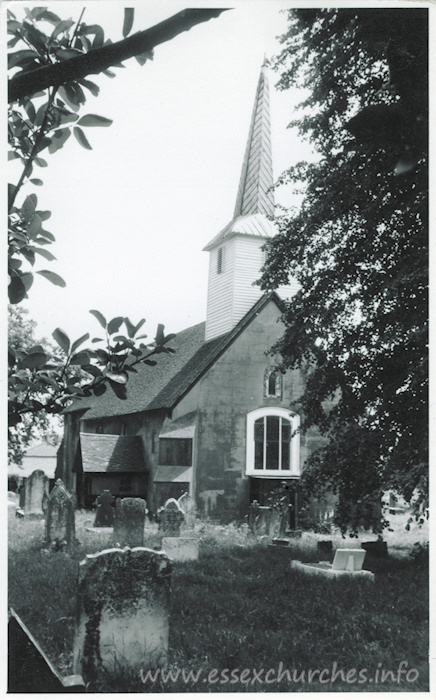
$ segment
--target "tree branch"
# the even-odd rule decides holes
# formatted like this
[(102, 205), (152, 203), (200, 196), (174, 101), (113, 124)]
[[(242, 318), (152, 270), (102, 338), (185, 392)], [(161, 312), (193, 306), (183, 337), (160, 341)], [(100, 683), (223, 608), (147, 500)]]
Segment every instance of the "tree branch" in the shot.
[(156, 46), (170, 40), (182, 32), (187, 31), (196, 25), (218, 16), (224, 11), (231, 8), (211, 9), (186, 9), (150, 28), (118, 42), (94, 49), (80, 56), (58, 63), (19, 74), (9, 80), (9, 103), (52, 86), (58, 87), (63, 84), (81, 79), (87, 75), (99, 73), (113, 65), (135, 56), (151, 50)]

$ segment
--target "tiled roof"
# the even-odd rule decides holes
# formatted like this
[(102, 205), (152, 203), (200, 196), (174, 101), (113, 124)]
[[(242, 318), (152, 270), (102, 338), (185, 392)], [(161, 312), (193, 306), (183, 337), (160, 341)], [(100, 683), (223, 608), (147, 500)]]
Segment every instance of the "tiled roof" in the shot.
[(174, 354), (165, 354), (156, 356), (157, 363), (154, 367), (143, 365), (138, 368), (138, 373), (131, 375), (127, 388), (127, 400), (118, 399), (109, 387), (103, 396), (76, 401), (66, 411), (86, 410), (85, 419), (94, 419), (160, 409), (172, 409), (175, 405), (218, 358), (244, 328), (260, 311), (267, 302), (272, 300), (283, 310), (283, 302), (274, 291), (263, 295), (237, 325), (228, 333), (206, 343), (204, 341), (204, 323), (195, 326), (179, 333), (169, 345), (177, 350)]
[(205, 323), (200, 323), (177, 334), (175, 338), (167, 344), (176, 351), (170, 354), (163, 353), (151, 358), (157, 362), (155, 366), (143, 365), (136, 365), (137, 373), (130, 374), (127, 389), (127, 398), (124, 400), (117, 398), (110, 386), (101, 397), (91, 397), (74, 401), (64, 412), (82, 411), (88, 409), (85, 417), (91, 419), (119, 415), (125, 415), (146, 410), (155, 397), (163, 390), (170, 380), (186, 363), (204, 343), (205, 331)]
[(233, 220), (205, 246), (204, 250), (209, 250), (219, 244), (225, 239), (237, 234), (267, 237), (274, 236), (276, 232), (272, 223), (268, 218), (274, 215), (273, 180), (269, 102), (269, 88), (264, 66), (262, 68), (257, 87), (251, 122), (239, 185)]
[(123, 473), (146, 472), (142, 442), (140, 436), (126, 436), (80, 433), (80, 446), (82, 466), (85, 473)]

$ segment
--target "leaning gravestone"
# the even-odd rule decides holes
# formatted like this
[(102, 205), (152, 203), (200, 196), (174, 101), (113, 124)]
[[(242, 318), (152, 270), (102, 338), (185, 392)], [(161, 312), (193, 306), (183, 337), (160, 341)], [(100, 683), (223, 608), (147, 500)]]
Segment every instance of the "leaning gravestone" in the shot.
[(184, 521), (184, 513), (177, 500), (169, 498), (159, 512), (159, 531), (165, 536), (176, 537), (180, 535), (180, 530), (181, 526)]
[(144, 542), (144, 530), (146, 511), (146, 503), (143, 499), (137, 498), (118, 498), (116, 501), (115, 510), (113, 536), (114, 541), (120, 546), (138, 547), (142, 547)]
[(113, 497), (110, 491), (106, 489), (99, 495), (97, 500), (98, 504), (94, 523), (94, 527), (112, 527), (114, 522), (114, 510), (112, 505), (113, 501)]
[(53, 549), (65, 549), (69, 550), (76, 544), (75, 533), (75, 497), (67, 491), (61, 479), (57, 479), (55, 486), (48, 497), (45, 527), (45, 544)]
[(105, 674), (138, 673), (140, 668), (163, 667), (166, 663), (168, 650), (171, 564), (166, 554), (141, 547), (130, 549), (109, 549), (86, 557), (79, 565), (79, 571), (76, 632), (74, 647), (74, 673), (83, 675), (85, 682), (92, 682)]
[(178, 499), (178, 503), (181, 509), (184, 513), (184, 523), (185, 529), (191, 530), (195, 528), (196, 518), (196, 506), (195, 501), (187, 492)]
[(43, 470), (35, 470), (28, 478), (26, 482), (25, 493), (25, 510), (26, 516), (43, 518), (44, 514), (44, 510), (43, 505), (47, 498), (48, 492), (49, 480)]
[(9, 613), (8, 634), (8, 693), (62, 693), (87, 692), (81, 676), (74, 676), (62, 677), (50, 661), (39, 644), (13, 609), (11, 608)]

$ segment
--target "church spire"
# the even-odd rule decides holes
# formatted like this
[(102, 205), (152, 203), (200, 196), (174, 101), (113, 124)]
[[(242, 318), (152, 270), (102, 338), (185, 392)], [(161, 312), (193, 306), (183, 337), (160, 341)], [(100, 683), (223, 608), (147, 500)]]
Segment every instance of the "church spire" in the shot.
[(274, 212), (274, 201), (271, 189), (273, 182), (270, 118), (269, 107), (269, 87), (264, 64), (261, 71), (258, 83), (248, 139), (243, 164), (234, 214), (234, 217), (258, 214), (263, 214), (267, 216), (272, 216)]

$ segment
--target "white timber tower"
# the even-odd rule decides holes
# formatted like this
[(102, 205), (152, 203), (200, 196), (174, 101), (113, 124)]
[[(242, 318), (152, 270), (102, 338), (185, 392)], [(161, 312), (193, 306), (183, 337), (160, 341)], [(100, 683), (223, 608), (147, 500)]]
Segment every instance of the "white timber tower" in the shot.
[[(209, 341), (231, 330), (263, 294), (259, 286), (254, 284), (259, 279), (266, 255), (262, 248), (266, 241), (275, 235), (276, 231), (272, 218), (274, 214), (273, 181), (268, 81), (264, 67), (262, 67), (257, 87), (249, 134), (244, 158), (233, 220), (203, 248), (210, 253), (205, 341)], [(297, 289), (296, 284), (291, 282), (289, 287), (278, 288), (277, 292), (283, 297), (289, 298)]]

